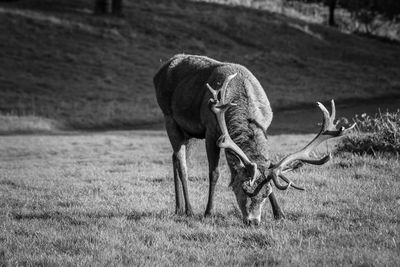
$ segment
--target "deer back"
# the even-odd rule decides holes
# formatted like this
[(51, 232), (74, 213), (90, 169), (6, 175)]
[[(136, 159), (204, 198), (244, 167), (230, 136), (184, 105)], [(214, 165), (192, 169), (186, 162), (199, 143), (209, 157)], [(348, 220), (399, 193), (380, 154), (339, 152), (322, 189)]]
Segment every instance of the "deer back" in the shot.
[(240, 146), (244, 140), (254, 140), (263, 137), (265, 140), (265, 133), (272, 120), (272, 111), (267, 97), (260, 83), (248, 69), (241, 65), (237, 64), (221, 62), (203, 56), (183, 55), (176, 55), (164, 64), (154, 78), (157, 100), (164, 114), (172, 117), (186, 133), (195, 137), (204, 137), (205, 130), (220, 132), (214, 116), (209, 107), (208, 100), (212, 97), (206, 86), (207, 83), (216, 88), (220, 87), (227, 76), (237, 72), (237, 77), (231, 82), (227, 91), (227, 99), (231, 100), (238, 104), (227, 112), (227, 120), (229, 131)]

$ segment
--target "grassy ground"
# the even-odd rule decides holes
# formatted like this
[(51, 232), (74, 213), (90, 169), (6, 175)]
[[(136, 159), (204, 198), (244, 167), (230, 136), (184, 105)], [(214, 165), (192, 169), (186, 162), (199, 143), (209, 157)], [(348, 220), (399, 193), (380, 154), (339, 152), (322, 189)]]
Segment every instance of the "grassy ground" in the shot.
[(74, 1), (60, 0), (55, 4), (49, 0), (21, 0), (14, 3), (0, 3), (0, 114), (32, 115), (56, 120), (61, 125), (72, 128), (134, 128), (160, 122), (162, 118), (155, 99), (152, 78), (162, 62), (177, 53), (195, 53), (244, 64), (258, 77), (264, 87), (275, 110), (304, 105), (333, 98), (358, 104), (358, 99), (372, 99), (400, 94), (400, 46), (355, 36), (342, 34), (336, 30), (260, 10), (179, 0), (138, 0), (126, 1), (125, 16), (121, 18), (95, 16), (91, 13), (93, 1), (78, 0)]
[[(398, 158), (381, 156), (376, 158), (343, 154), (321, 167), (306, 167), (292, 175), (293, 180), (306, 186), (307, 192), (289, 191), (276, 193), (288, 218), (283, 221), (273, 221), (269, 205), (264, 215), (264, 223), (258, 227), (244, 227), (233, 194), (228, 187), (229, 179), (226, 165), (223, 165), (222, 176), (217, 188), (215, 217), (204, 219), (202, 215), (205, 209), (207, 194), (207, 169), (203, 144), (199, 142), (190, 162), (190, 194), (195, 213), (193, 218), (173, 216), (174, 202), (171, 163), (171, 148), (164, 133), (153, 131), (132, 132), (112, 132), (100, 134), (86, 134), (15, 136), (0, 137), (0, 264), (21, 265), (157, 265), (319, 265), (395, 266), (400, 260), (400, 199), (398, 194), (400, 165)], [(284, 135), (270, 137), (271, 153), (274, 158), (300, 147), (310, 140), (311, 135)]]
[[(225, 164), (217, 190), (215, 216), (206, 219), (202, 218), (207, 198), (207, 167), (203, 144), (197, 143), (189, 165), (191, 199), (196, 215), (192, 218), (175, 216), (171, 161), (171, 149), (164, 132), (149, 131), (96, 133), (59, 133), (51, 135), (5, 136), (0, 137), (0, 265), (154, 265), (158, 264), (173, 265), (358, 265), (395, 266), (400, 260), (400, 199), (398, 194), (400, 163), (398, 156), (359, 156), (343, 153), (322, 167), (306, 167), (292, 175), (293, 180), (306, 186), (307, 192), (288, 191), (276, 193), (288, 218), (283, 221), (273, 221), (269, 206), (265, 211), (263, 224), (259, 227), (244, 227), (235, 200), (229, 187), (228, 171)], [(21, 0), (14, 3), (0, 3), (0, 132), (53, 131), (58, 128), (123, 128), (144, 127), (161, 122), (161, 114), (156, 104), (151, 79), (161, 63), (175, 53), (195, 53), (241, 63), (249, 67), (263, 84), (276, 112), (271, 131), (314, 131), (320, 114), (316, 108), (299, 110), (318, 100), (337, 99), (339, 115), (351, 116), (376, 106), (399, 108), (397, 98), (400, 91), (400, 46), (340, 33), (334, 30), (262, 11), (245, 8), (173, 0), (127, 0), (124, 18), (102, 17), (91, 15), (92, 1)], [(277, 158), (304, 145), (312, 135), (282, 135), (270, 137), (272, 158)]]

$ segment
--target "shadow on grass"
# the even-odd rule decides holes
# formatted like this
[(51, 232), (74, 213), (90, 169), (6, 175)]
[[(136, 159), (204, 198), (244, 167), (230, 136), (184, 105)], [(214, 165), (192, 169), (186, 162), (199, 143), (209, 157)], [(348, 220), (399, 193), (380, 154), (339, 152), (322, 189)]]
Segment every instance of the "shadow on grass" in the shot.
[(285, 214), (287, 220), (291, 221), (295, 221), (295, 222), (305, 218), (305, 214), (300, 212), (287, 212), (286, 215)]
[(97, 220), (102, 219), (125, 218), (129, 221), (139, 222), (148, 219), (153, 219), (159, 221), (172, 221), (179, 224), (184, 224), (191, 228), (197, 227), (198, 223), (205, 225), (210, 225), (225, 228), (236, 226), (242, 226), (242, 218), (240, 213), (236, 210), (232, 210), (227, 213), (228, 214), (216, 213), (206, 217), (201, 213), (191, 216), (181, 215), (177, 215), (166, 209), (162, 210), (152, 211), (142, 211), (132, 210), (128, 212), (111, 211), (107, 212), (75, 212), (69, 214), (58, 211), (43, 211), (21, 212), (12, 212), (12, 218), (17, 221), (26, 220), (53, 220), (71, 225), (84, 226), (90, 225), (90, 219), (94, 219)]
[(256, 247), (265, 249), (274, 247), (276, 243), (276, 241), (271, 235), (264, 233), (250, 233), (242, 237), (242, 242), (245, 248), (246, 247)]
[(240, 265), (247, 266), (278, 266), (282, 265), (280, 260), (277, 255), (272, 255), (263, 251), (261, 252), (257, 251), (248, 255), (244, 258), (244, 262)]
[(180, 236), (183, 240), (190, 241), (206, 243), (213, 242), (219, 238), (217, 234), (214, 232), (205, 232), (197, 231), (199, 232), (183, 233)]
[(118, 212), (94, 212), (84, 213), (78, 212), (78, 213), (69, 215), (58, 211), (27, 212), (15, 212), (12, 214), (12, 218), (17, 221), (26, 220), (55, 220), (65, 222), (72, 225), (81, 225), (85, 226), (90, 224), (86, 219), (108, 219), (126, 217), (127, 220), (139, 221), (146, 218), (151, 218), (160, 219), (165, 218), (171, 216), (166, 210), (161, 210), (163, 211), (151, 212), (146, 211), (142, 212), (138, 211), (133, 211), (128, 213)]
[(25, 184), (19, 184), (13, 181), (6, 179), (0, 181), (0, 185), (8, 186), (9, 187), (13, 189), (30, 190), (41, 191), (44, 190), (39, 188), (23, 185)]
[(107, 219), (124, 217), (128, 220), (138, 221), (149, 218), (159, 219), (164, 219), (168, 218), (176, 222), (184, 222), (195, 221), (215, 223), (215, 224), (224, 225), (230, 216), (228, 216), (218, 213), (206, 218), (200, 214), (192, 216), (180, 215), (176, 215), (172, 213), (168, 210), (154, 211), (136, 211), (134, 210), (126, 213), (122, 212), (92, 212), (84, 213), (78, 212), (78, 213), (69, 215), (58, 211), (25, 212), (14, 212), (11, 217), (15, 220), (63, 220), (78, 225), (84, 223), (83, 221), (81, 222), (75, 218), (73, 218), (74, 215), (78, 217), (84, 217), (92, 219), (99, 219), (103, 218)]
[(52, 220), (63, 221), (71, 225), (75, 225), (84, 226), (89, 225), (89, 223), (83, 220), (81, 220), (77, 218), (73, 218), (73, 217), (62, 213), (57, 211), (44, 211), (46, 212), (42, 212), (18, 213), (13, 213), (12, 218), (13, 216), (13, 219), (18, 221), (23, 220)]
[(205, 225), (219, 226), (220, 227), (226, 228), (234, 226), (241, 225), (242, 221), (241, 216), (234, 211), (228, 212), (228, 214), (216, 213), (206, 217), (201, 213), (192, 216), (182, 215), (177, 215), (167, 210), (163, 210), (161, 211), (131, 211), (127, 216), (127, 220), (134, 220), (135, 222), (143, 220), (149, 218), (153, 218), (159, 220), (166, 219), (171, 220), (179, 224), (184, 224), (190, 228), (194, 228), (197, 227), (197, 222)]
[(339, 225), (343, 222), (343, 218), (341, 217), (340, 217), (325, 213), (320, 213), (316, 214), (316, 219), (323, 222), (324, 223), (330, 225)]
[(150, 218), (160, 219), (164, 219), (171, 216), (171, 215), (168, 210), (163, 210), (159, 211), (132, 211), (126, 216), (127, 220), (139, 221), (143, 219)]

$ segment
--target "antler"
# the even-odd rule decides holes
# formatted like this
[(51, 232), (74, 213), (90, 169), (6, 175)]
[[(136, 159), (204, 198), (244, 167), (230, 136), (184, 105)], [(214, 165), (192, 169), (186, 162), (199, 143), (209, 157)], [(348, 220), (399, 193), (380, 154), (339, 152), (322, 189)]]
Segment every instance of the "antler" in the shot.
[[(322, 127), (318, 135), (307, 145), (301, 150), (285, 157), (278, 163), (270, 167), (270, 173), (266, 179), (272, 179), (276, 187), (281, 190), (286, 190), (291, 186), (296, 189), (300, 190), (304, 190), (304, 188), (298, 186), (293, 183), (286, 177), (283, 174), (294, 169), (296, 167), (288, 167), (289, 164), (297, 161), (317, 165), (321, 165), (330, 160), (332, 156), (331, 153), (319, 159), (312, 158), (310, 154), (319, 144), (329, 139), (341, 136), (345, 134), (355, 127), (356, 123), (346, 129), (343, 126), (339, 129), (336, 128), (338, 123), (334, 123), (336, 112), (334, 100), (331, 100), (332, 113), (330, 114), (323, 104), (317, 102), (318, 107), (320, 108), (323, 114), (323, 120)], [(254, 194), (254, 192), (257, 188), (259, 184), (263, 183), (263, 181), (258, 181), (254, 187), (254, 183), (244, 184), (243, 189), (249, 194)], [(278, 179), (278, 177), (285, 181), (287, 185), (281, 185)]]
[[(227, 77), (224, 82), (221, 88), (217, 90), (213, 89), (208, 83), (206, 85), (212, 94), (214, 99), (210, 99), (211, 107), (212, 111), (216, 114), (217, 120), (221, 130), (222, 134), (217, 141), (217, 143), (220, 148), (229, 149), (234, 155), (238, 157), (241, 162), (243, 163), (251, 177), (250, 182), (251, 187), (255, 179), (257, 167), (256, 163), (250, 161), (243, 151), (236, 145), (230, 137), (226, 124), (225, 117), (225, 113), (230, 107), (238, 105), (232, 102), (226, 102), (225, 100), (227, 87), (229, 83), (237, 74), (237, 72)], [(218, 100), (218, 95), (220, 92), (220, 100)]]

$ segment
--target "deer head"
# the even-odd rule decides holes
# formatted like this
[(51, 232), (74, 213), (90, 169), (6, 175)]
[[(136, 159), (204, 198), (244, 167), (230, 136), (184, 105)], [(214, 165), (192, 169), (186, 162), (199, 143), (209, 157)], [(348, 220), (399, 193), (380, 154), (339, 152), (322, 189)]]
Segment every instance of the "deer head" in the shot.
[[(335, 105), (332, 99), (331, 106), (332, 110), (331, 115), (322, 103), (317, 103), (323, 114), (323, 121), (321, 130), (314, 139), (301, 150), (285, 157), (275, 164), (270, 164), (268, 168), (258, 167), (256, 163), (251, 161), (239, 146), (234, 143), (229, 134), (225, 119), (225, 112), (230, 108), (234, 108), (237, 104), (226, 101), (226, 93), (229, 83), (236, 75), (236, 73), (226, 78), (221, 88), (217, 90), (213, 89), (208, 83), (207, 86), (213, 97), (209, 102), (212, 110), (215, 114), (222, 134), (217, 142), (218, 146), (227, 150), (231, 154), (238, 159), (239, 164), (236, 175), (246, 176), (238, 180), (242, 181), (241, 190), (236, 187), (234, 191), (245, 221), (254, 221), (257, 225), (260, 221), (262, 204), (272, 191), (270, 184), (271, 180), (278, 190), (286, 190), (290, 187), (301, 191), (305, 189), (295, 184), (287, 178), (284, 174), (293, 170), (300, 165), (295, 163), (307, 163), (317, 165), (321, 165), (330, 160), (333, 155), (329, 154), (319, 159), (312, 158), (311, 153), (319, 144), (329, 139), (341, 136), (345, 134), (353, 128), (355, 124), (345, 130), (344, 126), (337, 130), (337, 123), (334, 122), (336, 114)], [(285, 184), (281, 184), (281, 179)]]

